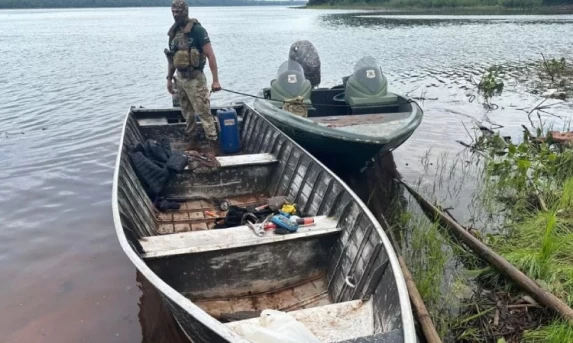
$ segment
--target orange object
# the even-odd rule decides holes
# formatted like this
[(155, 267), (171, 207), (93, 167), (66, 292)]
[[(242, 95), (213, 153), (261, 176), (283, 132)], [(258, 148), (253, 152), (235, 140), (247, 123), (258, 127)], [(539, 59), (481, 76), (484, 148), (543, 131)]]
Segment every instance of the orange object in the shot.
[(206, 216), (213, 217), (217, 217), (217, 214), (213, 211), (204, 211), (204, 215)]

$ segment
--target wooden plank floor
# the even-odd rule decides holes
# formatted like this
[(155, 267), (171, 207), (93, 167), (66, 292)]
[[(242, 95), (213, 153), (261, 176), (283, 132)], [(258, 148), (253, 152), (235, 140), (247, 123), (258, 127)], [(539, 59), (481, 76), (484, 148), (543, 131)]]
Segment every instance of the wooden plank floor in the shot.
[[(180, 210), (173, 210), (162, 212), (156, 212), (156, 217), (158, 221), (157, 229), (159, 234), (168, 234), (212, 229), (215, 225), (215, 221), (226, 216), (226, 211), (222, 211), (217, 207), (215, 203), (203, 200), (182, 202)], [(244, 207), (246, 206), (265, 203), (269, 197), (265, 194), (254, 194), (250, 195), (233, 197), (226, 199), (232, 205)]]
[(283, 289), (241, 297), (233, 298), (192, 300), (201, 308), (214, 317), (226, 321), (235, 316), (237, 320), (243, 314), (254, 317), (260, 315), (260, 311), (267, 309), (272, 309), (284, 311), (292, 311), (319, 306), (330, 304), (332, 303), (327, 291), (327, 279), (322, 275), (321, 277), (313, 280), (307, 281), (297, 285)]

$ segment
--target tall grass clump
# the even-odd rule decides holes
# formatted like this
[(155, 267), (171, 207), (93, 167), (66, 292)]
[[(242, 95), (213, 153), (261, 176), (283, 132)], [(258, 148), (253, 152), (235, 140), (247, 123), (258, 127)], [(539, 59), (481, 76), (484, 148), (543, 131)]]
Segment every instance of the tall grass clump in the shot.
[[(490, 190), (488, 194), (506, 206), (504, 228), (500, 234), (488, 236), (486, 243), (511, 263), (548, 291), (573, 306), (573, 149), (552, 142), (550, 133), (538, 131), (539, 134), (544, 133), (544, 138), (532, 138), (528, 132), (521, 144), (514, 144), (494, 136), (489, 138), (483, 145), (489, 157), (486, 167), (488, 177), (485, 187)], [(573, 342), (573, 326), (556, 318), (539, 327), (526, 330), (523, 337), (525, 342)], [(482, 271), (481, 277), (488, 282), (515, 291), (493, 268), (487, 268)]]
[(570, 324), (565, 321), (559, 320), (555, 320), (548, 325), (544, 327), (540, 328), (536, 330), (528, 330), (524, 332), (522, 343), (538, 343), (569, 342), (573, 342), (573, 330)]
[(417, 288), (426, 306), (438, 333), (442, 338), (449, 334), (450, 327), (455, 317), (452, 312), (452, 308), (459, 302), (463, 292), (458, 291), (464, 287), (458, 284), (455, 275), (455, 268), (452, 264), (453, 256), (445, 237), (441, 235), (441, 229), (438, 225), (427, 220), (427, 218), (420, 214), (405, 213), (401, 220), (403, 226), (409, 228), (405, 238), (406, 246), (404, 250), (406, 262), (414, 280)]

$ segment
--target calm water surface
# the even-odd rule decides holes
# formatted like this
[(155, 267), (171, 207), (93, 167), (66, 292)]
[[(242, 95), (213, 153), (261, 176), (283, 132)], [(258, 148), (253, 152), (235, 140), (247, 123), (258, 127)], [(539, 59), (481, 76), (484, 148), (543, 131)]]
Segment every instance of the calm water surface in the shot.
[[(169, 8), (0, 11), (0, 249), (0, 342), (175, 342), (178, 335), (171, 322), (165, 320), (157, 299), (138, 275), (120, 249), (113, 229), (110, 203), (113, 171), (122, 120), (129, 106), (170, 106), (170, 98), (165, 88), (166, 61), (163, 54), (171, 21)], [(413, 137), (393, 154), (399, 171), (408, 179), (431, 178), (419, 165), (428, 150), (433, 157), (443, 152), (460, 150), (456, 139), (468, 140), (463, 123), (471, 128), (472, 122), (492, 122), (504, 126), (505, 133), (518, 136), (520, 124), (526, 122), (524, 112), (518, 109), (532, 107), (541, 98), (525, 93), (519, 66), (541, 55), (573, 57), (573, 16), (386, 16), (376, 13), (241, 7), (191, 9), (209, 31), (217, 55), (221, 84), (226, 88), (251, 94), (268, 85), (280, 63), (286, 60), (290, 44), (298, 39), (310, 39), (321, 53), (323, 86), (333, 86), (352, 71), (353, 63), (366, 54), (379, 59), (394, 91), (438, 100), (424, 100), (425, 120)], [(492, 62), (510, 67), (509, 81), (496, 111), (487, 112), (478, 100), (471, 102), (467, 98), (476, 92), (469, 78), (477, 78)], [(211, 98), (216, 105), (242, 99), (239, 95), (217, 93)], [(572, 112), (570, 104), (559, 104), (552, 112), (565, 117)]]

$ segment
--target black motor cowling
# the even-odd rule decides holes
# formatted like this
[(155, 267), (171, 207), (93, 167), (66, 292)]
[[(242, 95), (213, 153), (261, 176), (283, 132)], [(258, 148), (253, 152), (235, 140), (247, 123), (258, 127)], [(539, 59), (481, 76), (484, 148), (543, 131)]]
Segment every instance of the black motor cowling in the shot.
[(293, 60), (299, 63), (303, 67), (305, 78), (309, 80), (312, 86), (315, 87), (319, 85), (321, 80), (321, 64), (318, 52), (312, 43), (307, 40), (301, 40), (293, 43), (290, 48), (289, 53), (289, 60)]

